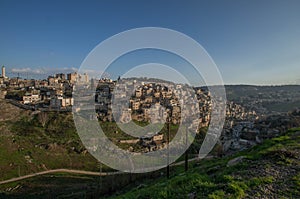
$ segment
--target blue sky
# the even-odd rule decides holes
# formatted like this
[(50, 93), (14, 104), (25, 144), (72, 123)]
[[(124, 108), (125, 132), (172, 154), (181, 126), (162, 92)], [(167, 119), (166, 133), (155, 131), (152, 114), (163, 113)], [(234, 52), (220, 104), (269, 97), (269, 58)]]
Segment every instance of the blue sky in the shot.
[[(100, 1), (29, 1), (0, 0), (0, 64), (6, 66), (11, 75), (29, 72), (32, 76), (44, 73), (54, 73), (60, 71), (68, 71), (78, 68), (88, 53), (102, 41), (117, 33), (134, 28), (151, 26), (169, 28), (179, 31), (193, 38), (203, 46), (217, 64), (226, 84), (289, 84), (300, 83), (300, 0), (257, 0), (241, 1), (237, 0), (219, 1), (163, 1), (159, 0), (145, 1), (122, 0)], [(120, 68), (115, 67), (110, 71), (114, 76), (118, 75)], [(139, 54), (135, 59), (143, 60)], [(119, 67), (123, 67), (121, 62)]]

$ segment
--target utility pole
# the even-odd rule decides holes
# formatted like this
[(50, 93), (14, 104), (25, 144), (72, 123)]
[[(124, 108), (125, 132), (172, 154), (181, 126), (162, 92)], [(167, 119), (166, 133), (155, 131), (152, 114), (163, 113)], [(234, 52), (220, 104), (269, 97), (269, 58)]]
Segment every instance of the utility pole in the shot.
[(167, 148), (168, 152), (166, 153), (168, 153), (167, 160), (167, 178), (171, 177), (170, 176), (170, 172), (169, 159), (169, 152), (170, 154), (169, 150), (170, 136), (170, 131), (171, 115), (171, 111), (170, 109), (169, 114), (167, 121), (168, 128), (167, 135), (167, 145), (168, 143)]
[(99, 160), (99, 185), (98, 186), (99, 190), (99, 194), (100, 194), (102, 190), (102, 185), (103, 187), (102, 182), (102, 164)]
[(18, 172), (19, 178), (21, 176), (20, 165), (18, 165)]
[(188, 169), (188, 150), (187, 146), (188, 142), (188, 128), (186, 125), (186, 144), (185, 159), (185, 171), (189, 170)]

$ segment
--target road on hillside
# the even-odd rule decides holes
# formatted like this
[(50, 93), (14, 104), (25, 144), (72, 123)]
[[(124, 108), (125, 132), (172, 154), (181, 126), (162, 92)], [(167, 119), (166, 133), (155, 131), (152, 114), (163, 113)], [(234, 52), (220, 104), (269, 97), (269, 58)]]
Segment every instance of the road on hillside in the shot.
[[(30, 178), (47, 174), (56, 173), (68, 173), (79, 174), (97, 176), (101, 176), (116, 175), (124, 173), (124, 172), (119, 171), (111, 172), (96, 172), (80, 170), (64, 169), (55, 169), (53, 170), (49, 170), (35, 173), (10, 179), (6, 180), (0, 182), (0, 185), (3, 184), (9, 183), (26, 179)], [(169, 166), (176, 166), (184, 164), (185, 161), (179, 161), (181, 162), (174, 163)], [(189, 162), (197, 160), (199, 160), (199, 158), (198, 157), (187, 160), (189, 161)], [(203, 159), (209, 159), (213, 158), (212, 156), (208, 156)]]

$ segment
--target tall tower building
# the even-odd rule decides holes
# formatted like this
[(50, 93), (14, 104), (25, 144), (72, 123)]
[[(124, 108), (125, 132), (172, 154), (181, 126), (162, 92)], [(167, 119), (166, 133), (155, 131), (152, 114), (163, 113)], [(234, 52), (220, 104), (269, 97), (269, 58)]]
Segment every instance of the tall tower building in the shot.
[(87, 73), (84, 73), (83, 77), (83, 81), (84, 83), (88, 83), (89, 82), (89, 78)]
[(6, 77), (5, 70), (5, 66), (2, 66), (2, 77), (5, 78)]

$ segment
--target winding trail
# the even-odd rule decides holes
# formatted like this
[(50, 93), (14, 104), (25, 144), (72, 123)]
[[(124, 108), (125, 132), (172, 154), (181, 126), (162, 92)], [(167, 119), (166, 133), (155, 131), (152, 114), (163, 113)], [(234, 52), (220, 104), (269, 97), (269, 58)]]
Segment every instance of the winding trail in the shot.
[(59, 172), (66, 173), (82, 174), (87, 175), (100, 176), (113, 175), (114, 175), (122, 173), (123, 172), (104, 172), (98, 173), (100, 172), (94, 172), (81, 170), (63, 169), (55, 169), (53, 170), (49, 170), (35, 173), (26, 175), (24, 176), (14, 178), (7, 180), (2, 181), (1, 180), (0, 185), (3, 184), (9, 183), (22, 180), (29, 178), (30, 178), (42, 175), (54, 173), (61, 173)]
[[(124, 173), (124, 172), (119, 171), (111, 172), (96, 172), (80, 170), (66, 169), (53, 169), (55, 170), (50, 170), (38, 172), (36, 173), (30, 174), (23, 176), (13, 178), (6, 180), (0, 182), (0, 185), (3, 184), (14, 182), (30, 178), (47, 174), (56, 173), (68, 173), (79, 174), (95, 176), (101, 176), (116, 175)], [(185, 161), (179, 161), (181, 162), (174, 163), (169, 166), (176, 166), (184, 164)], [(197, 157), (195, 158), (189, 159), (188, 162), (199, 160), (199, 158)], [(211, 156), (207, 156), (207, 157), (203, 159), (210, 159), (213, 157)]]

